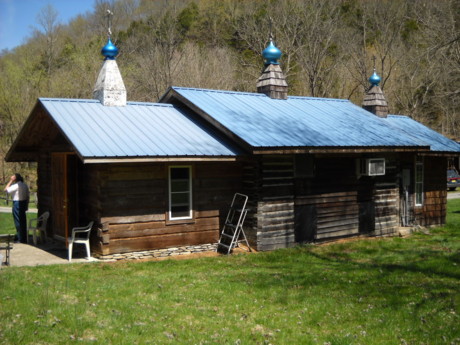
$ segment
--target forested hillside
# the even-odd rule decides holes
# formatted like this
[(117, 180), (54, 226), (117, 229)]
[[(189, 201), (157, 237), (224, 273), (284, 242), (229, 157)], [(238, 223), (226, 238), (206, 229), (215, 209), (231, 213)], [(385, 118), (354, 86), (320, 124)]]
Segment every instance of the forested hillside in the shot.
[(33, 166), (26, 164), (6, 164), (3, 158), (31, 110), (38, 97), (90, 98), (102, 61), (100, 51), (107, 39), (106, 9), (113, 11), (112, 39), (120, 51), (117, 61), (124, 79), (130, 101), (157, 101), (170, 85), (249, 91), (254, 91), (263, 65), (261, 52), (267, 44), (271, 27), (276, 45), (282, 50), (281, 66), (287, 77), (290, 95), (346, 98), (360, 105), (375, 63), (392, 114), (405, 114), (452, 138), (460, 138), (460, 1), (456, 0), (366, 0), (141, 0), (95, 0), (93, 12), (76, 18), (65, 26), (59, 23), (59, 14), (52, 6), (45, 7), (38, 15), (35, 30), (27, 42), (11, 51), (3, 51), (0, 55), (0, 169), (2, 181), (14, 170), (26, 171), (33, 180)]

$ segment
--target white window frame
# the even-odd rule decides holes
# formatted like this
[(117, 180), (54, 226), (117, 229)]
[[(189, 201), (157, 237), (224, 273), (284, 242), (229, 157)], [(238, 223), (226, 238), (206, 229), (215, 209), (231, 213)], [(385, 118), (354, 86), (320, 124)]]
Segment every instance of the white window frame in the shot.
[[(192, 219), (193, 215), (192, 198), (192, 166), (168, 166), (168, 191), (169, 205), (168, 214), (169, 220), (179, 220)], [(172, 169), (178, 169), (176, 168), (184, 169), (188, 169), (189, 174), (188, 187), (189, 199), (188, 197), (189, 212), (188, 216), (174, 217), (172, 213), (172, 193), (177, 193), (172, 191), (171, 174)], [(183, 193), (185, 192), (176, 192), (178, 193)]]
[[(414, 190), (415, 202), (415, 206), (423, 206), (424, 200), (424, 164), (423, 157), (417, 157), (416, 159), (414, 173)], [(421, 169), (420, 174), (419, 173), (419, 169)]]

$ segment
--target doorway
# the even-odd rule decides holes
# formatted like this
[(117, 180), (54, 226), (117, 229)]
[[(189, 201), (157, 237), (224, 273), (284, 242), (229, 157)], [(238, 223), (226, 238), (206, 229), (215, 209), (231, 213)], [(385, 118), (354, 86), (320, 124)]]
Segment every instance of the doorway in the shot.
[(78, 209), (78, 159), (75, 154), (67, 153), (53, 153), (51, 158), (52, 180), (52, 215), (53, 237), (58, 240), (61, 240), (66, 242), (71, 228), (77, 223)]

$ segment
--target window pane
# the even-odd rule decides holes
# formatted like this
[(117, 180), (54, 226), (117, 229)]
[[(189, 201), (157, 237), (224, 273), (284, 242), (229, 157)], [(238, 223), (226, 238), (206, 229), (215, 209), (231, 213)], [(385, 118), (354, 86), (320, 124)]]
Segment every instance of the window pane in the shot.
[(188, 191), (189, 189), (189, 181), (187, 180), (171, 180), (171, 192), (179, 192)]
[(171, 218), (185, 218), (190, 216), (190, 211), (188, 207), (189, 206), (175, 206), (171, 207)]
[(184, 204), (188, 205), (189, 201), (189, 193), (172, 193), (171, 196), (171, 205), (173, 206), (179, 204)]
[(183, 179), (188, 180), (189, 178), (189, 168), (183, 167), (185, 168), (171, 168), (171, 180)]
[(385, 165), (384, 161), (380, 160), (371, 160), (369, 169), (370, 169), (369, 173), (372, 175), (384, 175), (385, 173)]
[(191, 205), (191, 173), (189, 167), (170, 167), (170, 188), (169, 192), (170, 204), (170, 219), (190, 218), (192, 206)]
[(419, 184), (416, 184), (416, 204), (418, 205), (422, 205), (423, 201), (423, 185), (421, 183), (417, 183)]
[(424, 187), (423, 180), (423, 173), (424, 167), (422, 162), (417, 162), (415, 168), (415, 201), (416, 205), (420, 206), (423, 205), (423, 191)]

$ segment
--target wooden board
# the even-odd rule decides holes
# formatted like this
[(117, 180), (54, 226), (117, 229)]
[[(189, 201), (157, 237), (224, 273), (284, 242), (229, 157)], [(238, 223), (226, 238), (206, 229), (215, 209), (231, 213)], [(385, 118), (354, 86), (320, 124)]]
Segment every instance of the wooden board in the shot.
[(104, 249), (106, 254), (121, 253), (126, 252), (159, 249), (177, 246), (192, 245), (197, 245), (207, 243), (216, 243), (218, 240), (219, 232), (216, 230), (212, 230), (208, 231), (204, 231), (181, 233), (166, 234), (154, 236), (140, 237), (122, 238), (110, 241), (110, 249), (108, 252), (106, 246)]

